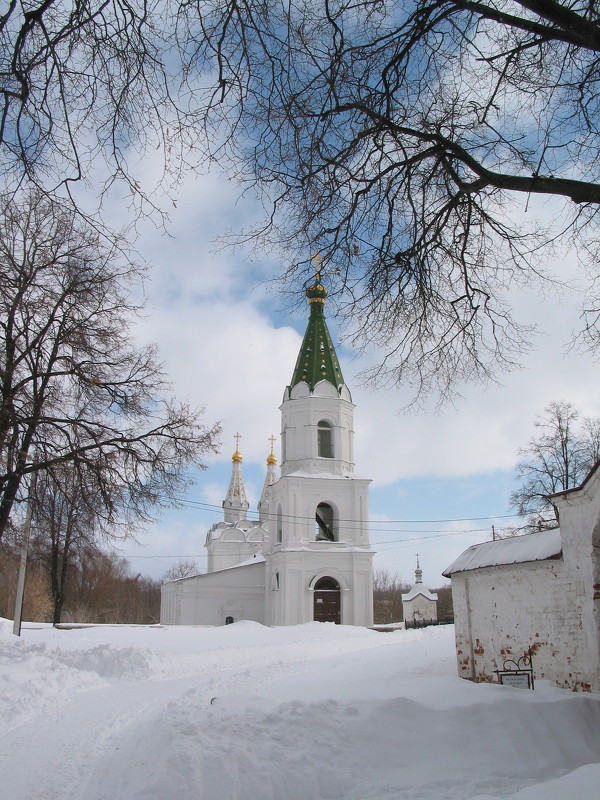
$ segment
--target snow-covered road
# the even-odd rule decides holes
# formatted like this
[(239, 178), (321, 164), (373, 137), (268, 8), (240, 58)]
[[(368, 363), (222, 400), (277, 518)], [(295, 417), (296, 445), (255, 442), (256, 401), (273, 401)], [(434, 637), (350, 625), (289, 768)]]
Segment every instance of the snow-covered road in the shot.
[(600, 696), (571, 695), (541, 682), (533, 692), (488, 685), (473, 685), (455, 677), (452, 627), (382, 634), (362, 629), (316, 624), (272, 630), (250, 622), (222, 628), (99, 627), (57, 632), (48, 626), (26, 627), (21, 641), (10, 635), (8, 624), (0, 634), (0, 797), (4, 800), (310, 800), (461, 800), (508, 796), (520, 800), (596, 797), (600, 776)]

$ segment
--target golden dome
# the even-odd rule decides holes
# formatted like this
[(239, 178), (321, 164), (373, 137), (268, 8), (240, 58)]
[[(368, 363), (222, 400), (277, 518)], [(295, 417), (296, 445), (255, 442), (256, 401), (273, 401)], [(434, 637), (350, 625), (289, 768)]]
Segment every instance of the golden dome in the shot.
[(232, 462), (237, 463), (241, 463), (242, 461), (242, 456), (237, 447), (232, 457)]

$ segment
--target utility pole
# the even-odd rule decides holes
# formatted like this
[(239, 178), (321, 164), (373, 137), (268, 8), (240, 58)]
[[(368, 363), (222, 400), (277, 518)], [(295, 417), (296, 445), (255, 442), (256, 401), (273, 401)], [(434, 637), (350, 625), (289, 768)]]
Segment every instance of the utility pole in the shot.
[(13, 634), (20, 636), (21, 632), (22, 612), (26, 575), (30, 532), (33, 504), (32, 496), (34, 492), (37, 473), (33, 472), (29, 488), (26, 515), (24, 524), (23, 541), (21, 551), (20, 564), (16, 594), (13, 627)]

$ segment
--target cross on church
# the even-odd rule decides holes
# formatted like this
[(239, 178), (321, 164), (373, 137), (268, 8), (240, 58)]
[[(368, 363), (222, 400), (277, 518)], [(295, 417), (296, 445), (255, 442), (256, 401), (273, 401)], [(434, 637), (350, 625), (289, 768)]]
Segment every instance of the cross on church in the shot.
[(271, 444), (271, 452), (272, 454), (274, 450), (274, 446), (276, 439), (273, 435), (268, 440)]
[(320, 278), (321, 264), (323, 260), (318, 251), (313, 257), (313, 262), (315, 266), (315, 274), (316, 282), (318, 283), (320, 282)]
[(239, 450), (239, 442), (242, 437), (241, 436), (238, 432), (234, 436), (234, 438), (236, 442), (236, 450)]

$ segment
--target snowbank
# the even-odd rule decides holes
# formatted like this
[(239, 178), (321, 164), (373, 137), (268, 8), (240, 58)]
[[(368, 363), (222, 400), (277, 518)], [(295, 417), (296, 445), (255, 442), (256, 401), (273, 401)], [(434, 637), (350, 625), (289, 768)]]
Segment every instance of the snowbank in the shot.
[(456, 678), (452, 627), (439, 627), (389, 633), (319, 623), (274, 629), (247, 622), (219, 628), (185, 627), (96, 626), (69, 630), (26, 624), (21, 640), (11, 634), (11, 623), (0, 624), (0, 725), (3, 793), (12, 800), (76, 800), (343, 800), (489, 800), (500, 796), (523, 800), (561, 800), (565, 797), (595, 796), (600, 776), (600, 696), (572, 695), (538, 681), (535, 693), (494, 685), (475, 685)]

